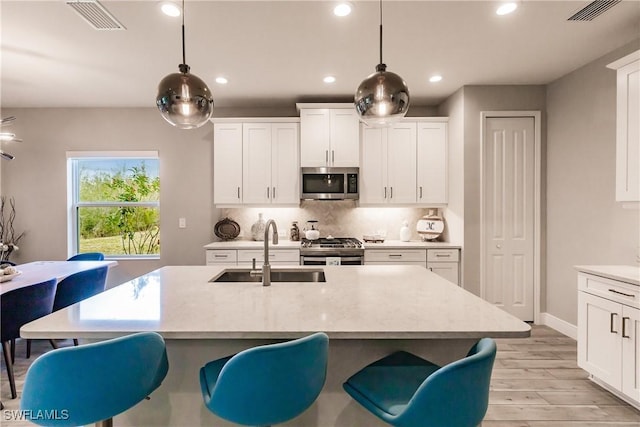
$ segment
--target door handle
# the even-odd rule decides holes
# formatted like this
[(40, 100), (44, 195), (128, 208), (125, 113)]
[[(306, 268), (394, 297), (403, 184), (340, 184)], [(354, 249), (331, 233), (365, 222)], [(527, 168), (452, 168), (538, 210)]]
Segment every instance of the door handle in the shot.
[(626, 321), (631, 319), (629, 318), (631, 317), (623, 317), (622, 320), (622, 338), (631, 338), (629, 334), (628, 336), (626, 333)]
[(614, 316), (616, 316), (619, 314), (615, 313), (610, 313), (610, 332), (613, 333), (617, 334), (619, 332), (616, 330), (614, 330)]
[(334, 150), (331, 150), (331, 164), (333, 165), (335, 162), (335, 154)]
[(393, 187), (390, 187), (390, 198), (393, 198)]
[(276, 187), (273, 187), (272, 190), (272, 199), (274, 199), (275, 201), (276, 195)]
[(240, 199), (240, 187), (237, 187), (237, 198)]
[(266, 189), (266, 194), (268, 200), (270, 197), (270, 189), (268, 186)]
[(616, 289), (608, 289), (610, 293), (611, 292), (614, 293), (628, 297), (632, 297), (633, 299), (634, 295), (633, 294), (629, 294), (615, 290)]
[(328, 151), (329, 150), (325, 150), (325, 160), (326, 164), (329, 164)]
[(384, 197), (386, 200), (387, 196), (387, 187), (384, 187)]
[(501, 245), (500, 244), (496, 244), (496, 248), (499, 249), (501, 249)]
[(422, 199), (423, 197), (423, 188), (421, 185), (419, 188), (419, 198)]

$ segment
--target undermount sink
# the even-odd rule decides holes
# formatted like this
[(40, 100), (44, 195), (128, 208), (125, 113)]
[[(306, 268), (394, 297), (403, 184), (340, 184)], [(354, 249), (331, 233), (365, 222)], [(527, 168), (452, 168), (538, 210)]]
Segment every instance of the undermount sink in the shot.
[[(324, 271), (320, 269), (273, 269), (271, 272), (271, 282), (326, 282)], [(213, 282), (262, 282), (262, 278), (261, 274), (251, 274), (252, 269), (227, 269), (208, 281)]]

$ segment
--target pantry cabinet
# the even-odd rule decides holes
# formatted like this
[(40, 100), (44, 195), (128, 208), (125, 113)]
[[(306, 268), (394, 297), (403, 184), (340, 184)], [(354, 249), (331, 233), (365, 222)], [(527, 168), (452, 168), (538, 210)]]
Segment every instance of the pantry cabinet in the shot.
[(300, 156), (300, 167), (359, 167), (359, 119), (357, 113), (351, 104), (349, 108), (307, 108), (302, 104), (298, 104), (300, 111), (300, 139), (301, 143)]
[(608, 65), (608, 68), (617, 70), (616, 96), (617, 100), (616, 109), (616, 201), (626, 202), (633, 201), (640, 201), (640, 51), (636, 51)]
[(214, 205), (225, 205), (270, 206), (268, 205), (299, 206), (299, 123), (294, 119), (283, 120), (279, 119), (218, 119), (214, 126)]
[(601, 383), (624, 399), (640, 408), (640, 286), (584, 272), (578, 274), (578, 365), (592, 375), (596, 381)]

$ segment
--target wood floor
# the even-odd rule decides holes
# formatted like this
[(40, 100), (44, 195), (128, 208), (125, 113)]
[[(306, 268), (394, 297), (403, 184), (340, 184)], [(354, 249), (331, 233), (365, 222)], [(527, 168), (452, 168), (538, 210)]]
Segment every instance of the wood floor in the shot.
[[(577, 367), (576, 356), (576, 341), (544, 326), (533, 326), (532, 337), (525, 339), (498, 339), (498, 352), (492, 378), (489, 408), (482, 427), (584, 427), (609, 426), (640, 427), (640, 412), (588, 380), (586, 372)], [(28, 422), (12, 420), (8, 411), (18, 409), (19, 399), (11, 400), (5, 368), (3, 362), (1, 376), (1, 398), (6, 408), (0, 416), (0, 425), (13, 427), (34, 426)], [(24, 343), (19, 343), (16, 356), (16, 376), (18, 393), (20, 396), (24, 377), (30, 361), (24, 358)], [(31, 360), (51, 348), (47, 341), (35, 341)], [(60, 344), (70, 345), (71, 341)]]

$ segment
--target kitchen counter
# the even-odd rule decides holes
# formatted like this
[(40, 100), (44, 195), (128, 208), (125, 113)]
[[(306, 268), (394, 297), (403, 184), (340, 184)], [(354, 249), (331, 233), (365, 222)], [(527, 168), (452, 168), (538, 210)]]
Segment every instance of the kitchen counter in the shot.
[[(212, 242), (204, 246), (205, 249), (259, 249), (264, 248), (264, 241), (243, 240), (237, 239), (239, 240), (222, 241)], [(285, 238), (279, 238), (279, 243), (274, 246), (270, 239), (269, 244), (269, 250), (286, 249), (300, 249), (300, 241), (291, 241)]]
[(168, 377), (150, 399), (116, 417), (114, 424), (121, 426), (232, 426), (203, 408), (197, 371), (207, 362), (255, 346), (303, 336), (318, 331), (325, 331), (330, 337), (329, 363), (325, 387), (314, 405), (287, 425), (305, 427), (384, 426), (359, 408), (342, 389), (342, 383), (351, 375), (369, 363), (398, 350), (409, 351), (443, 365), (462, 357), (480, 337), (526, 337), (530, 335), (530, 326), (424, 268), (416, 266), (324, 266), (326, 283), (273, 283), (269, 288), (257, 283), (214, 283), (208, 282), (225, 268), (214, 266), (167, 266), (26, 325), (20, 330), (23, 338), (63, 338), (78, 337), (85, 340), (98, 340), (144, 330), (157, 331), (165, 337), (170, 367)]
[(399, 240), (385, 240), (384, 242), (378, 243), (364, 242), (365, 249), (373, 249), (377, 248), (384, 249), (400, 249), (407, 248), (430, 249), (444, 248), (453, 249), (461, 249), (461, 246), (445, 242), (435, 241), (431, 242), (427, 242), (419, 240), (413, 240), (408, 242), (404, 242)]
[(640, 286), (640, 267), (627, 265), (579, 265), (574, 268), (581, 272), (587, 273), (606, 278), (620, 281), (638, 286)]

